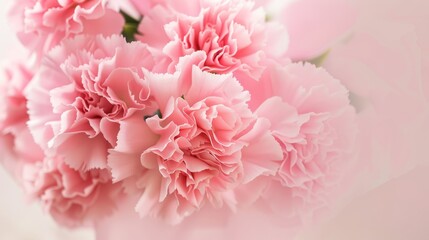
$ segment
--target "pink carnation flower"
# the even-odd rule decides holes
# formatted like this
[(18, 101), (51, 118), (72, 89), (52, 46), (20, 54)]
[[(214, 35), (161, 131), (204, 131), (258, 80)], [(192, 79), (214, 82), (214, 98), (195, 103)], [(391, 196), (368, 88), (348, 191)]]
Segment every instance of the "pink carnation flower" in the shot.
[(59, 43), (62, 39), (72, 37), (78, 34), (103, 34), (105, 35), (118, 34), (122, 31), (124, 21), (122, 17), (119, 13), (107, 8), (106, 5), (107, 0), (20, 0), (16, 2), (11, 14), (12, 18), (17, 25), (18, 32), (18, 36), (23, 45), (34, 51), (39, 55), (43, 54)]
[(63, 157), (65, 162), (75, 169), (88, 170), (94, 168), (106, 168), (107, 149), (115, 145), (117, 140), (118, 121), (127, 117), (136, 109), (143, 109), (147, 107), (143, 104), (149, 93), (147, 84), (142, 79), (143, 75), (142, 67), (150, 68), (153, 64), (151, 55), (144, 45), (138, 42), (127, 43), (124, 38), (115, 35), (108, 38), (100, 36), (82, 36), (71, 40), (67, 40), (51, 51), (25, 92), (29, 100), (28, 104), (30, 118), (28, 125), (37, 143), (48, 153), (52, 152)]
[(0, 105), (0, 137), (3, 141), (8, 142), (8, 150), (2, 148), (2, 151), (8, 151), (11, 157), (5, 157), (1, 160), (4, 165), (12, 174), (14, 176), (20, 179), (21, 175), (21, 167), (23, 162), (33, 162), (38, 161), (42, 152), (39, 147), (35, 144), (26, 124), (28, 120), (27, 107), (26, 108), (27, 100), (23, 94), (24, 89), (33, 77), (33, 72), (29, 67), (22, 63), (15, 63), (5, 67), (0, 83), (0, 100), (3, 104)]
[[(144, 1), (136, 0), (130, 0), (130, 1), (135, 8), (144, 16), (154, 7), (159, 4), (163, 4), (167, 3), (167, 0), (148, 0)], [(173, 3), (177, 1), (172, 1), (172, 3)], [(183, 4), (181, 5), (185, 5), (187, 4)]]
[(26, 99), (23, 93), (24, 89), (30, 81), (33, 76), (32, 71), (28, 67), (20, 63), (9, 65), (4, 69), (0, 83), (0, 102), (3, 102), (0, 106), (0, 131), (2, 134), (15, 133), (25, 126), (25, 123), (28, 119), (26, 104)]
[[(183, 2), (172, 0), (147, 0), (143, 1), (137, 0), (129, 0), (134, 7), (142, 16), (147, 17), (147, 16), (156, 17), (157, 23), (162, 23), (157, 21), (167, 18), (171, 21), (175, 19), (175, 17), (169, 16), (163, 15), (165, 16), (154, 14), (153, 10), (161, 8), (171, 13), (175, 12), (179, 12), (183, 14), (192, 15), (198, 15), (199, 12), (202, 6), (207, 0), (193, 0), (187, 1), (187, 4), (183, 4)], [(113, 0), (118, 1), (120, 0)], [(158, 29), (161, 30), (163, 29)]]
[(186, 10), (171, 8), (166, 8), (159, 5), (153, 8), (143, 20), (139, 27), (139, 31), (142, 35), (137, 38), (153, 47), (161, 49), (166, 57), (165, 61), (169, 64), (169, 70), (173, 69), (181, 57), (197, 51), (204, 51), (207, 56), (202, 67), (203, 71), (222, 74), (237, 71), (255, 79), (260, 78), (265, 66), (260, 62), (266, 57), (281, 57), (287, 48), (287, 35), (280, 26), (274, 23), (267, 23), (265, 13), (262, 8), (254, 9), (254, 3), (250, 1), (221, 1), (197, 1), (189, 3)]
[(116, 191), (115, 186), (111, 183), (111, 179), (109, 171), (96, 169), (85, 172), (77, 171), (69, 167), (59, 158), (52, 158), (33, 164), (28, 164), (23, 167), (23, 183), (27, 193), (33, 198), (40, 201), (45, 210), (51, 214), (60, 224), (70, 227), (89, 225), (94, 221), (112, 212), (115, 206), (113, 199)]
[(280, 147), (273, 137), (268, 133), (269, 122), (263, 119), (257, 119), (248, 108), (247, 102), (250, 98), (249, 92), (245, 91), (231, 74), (221, 75), (204, 72), (197, 66), (202, 66), (205, 56), (204, 52), (198, 52), (181, 60), (175, 74), (147, 74), (151, 96), (159, 107), (159, 112), (145, 119), (140, 112), (130, 119), (122, 121), (118, 139), (118, 144), (109, 157), (109, 162), (115, 182), (124, 180), (126, 187), (142, 195), (135, 209), (142, 216), (149, 215), (161, 217), (172, 223), (177, 223), (207, 202), (219, 208), (224, 203), (234, 209), (235, 203), (234, 188), (240, 184), (250, 181), (260, 175), (273, 175), (277, 171), (282, 154)]
[(47, 210), (58, 222), (67, 226), (79, 226), (111, 212), (113, 208), (112, 196), (115, 192), (111, 180), (110, 173), (106, 170), (92, 170), (86, 173), (75, 171), (63, 163), (59, 158), (53, 159), (46, 159), (42, 150), (35, 142), (26, 124), (29, 118), (26, 105), (27, 101), (23, 92), (33, 76), (32, 70), (23, 64), (14, 64), (5, 69), (3, 81), (0, 82), (1, 100), (4, 104), (0, 105), (0, 124), (1, 142), (7, 143), (7, 151), (6, 155), (2, 155), (2, 163), (25, 189), (27, 194), (36, 200), (40, 200), (42, 204)]
[(257, 107), (256, 114), (269, 120), (271, 124), (271, 133), (281, 145), (283, 150), (283, 161), (276, 178), (263, 193), (262, 197), (266, 199), (267, 204), (272, 206), (272, 210), (285, 220), (300, 224), (311, 219), (317, 210), (324, 209), (331, 199), (335, 198), (337, 190), (341, 191), (341, 183), (342, 177), (347, 171), (353, 159), (351, 153), (356, 133), (355, 112), (349, 102), (347, 89), (322, 69), (309, 64), (292, 64), (285, 67), (274, 66), (266, 72), (259, 83), (247, 82), (256, 101), (252, 103), (253, 108)]

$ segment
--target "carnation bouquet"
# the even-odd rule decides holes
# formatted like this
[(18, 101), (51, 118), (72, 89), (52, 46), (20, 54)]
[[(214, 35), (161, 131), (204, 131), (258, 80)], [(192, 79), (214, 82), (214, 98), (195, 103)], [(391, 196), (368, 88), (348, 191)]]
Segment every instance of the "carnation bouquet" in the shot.
[[(0, 84), (0, 139), (3, 165), (14, 177), (29, 197), (35, 201), (61, 225), (69, 227), (90, 227), (96, 229), (98, 240), (120, 239), (203, 239), (292, 239), (299, 230), (328, 217), (339, 206), (355, 195), (415, 167), (417, 160), (405, 161), (400, 157), (416, 150), (411, 143), (426, 136), (428, 128), (422, 128), (428, 117), (428, 93), (419, 83), (427, 84), (424, 76), (412, 75), (412, 80), (404, 84), (399, 75), (380, 72), (380, 65), (374, 64), (367, 75), (362, 74), (365, 53), (350, 52), (361, 39), (371, 48), (375, 38), (369, 38), (356, 6), (348, 1), (317, 1), (298, 0), (287, 4), (278, 1), (224, 0), (15, 0), (9, 15), (18, 39), (26, 49), (26, 56), (7, 65)], [(412, 120), (416, 130), (410, 128), (405, 138), (402, 131), (385, 131), (408, 123), (408, 118), (392, 117), (397, 110), (422, 113)], [(402, 152), (391, 152), (371, 142), (398, 138), (404, 148)], [(408, 57), (407, 66), (424, 65), (427, 59), (410, 57), (410, 50), (393, 54)], [(376, 158), (378, 152), (387, 152), (393, 156), (385, 159)], [(376, 178), (381, 168), (389, 172), (384, 178)], [(379, 51), (379, 55), (388, 60), (392, 53)], [(398, 95), (410, 102), (398, 101)], [(390, 124), (383, 129), (379, 122)], [(392, 66), (405, 66), (395, 62)], [(318, 33), (317, 26), (325, 31)]]

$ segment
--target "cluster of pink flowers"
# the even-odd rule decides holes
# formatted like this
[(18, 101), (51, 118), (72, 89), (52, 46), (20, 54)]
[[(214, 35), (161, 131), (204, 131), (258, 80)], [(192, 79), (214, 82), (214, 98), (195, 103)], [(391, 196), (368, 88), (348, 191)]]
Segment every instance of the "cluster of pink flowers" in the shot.
[(284, 222), (305, 222), (328, 204), (352, 157), (351, 151), (355, 135), (355, 111), (350, 103), (347, 89), (326, 71), (310, 63), (294, 62), (289, 56), (287, 27), (268, 19), (266, 12), (254, 2), (246, 0), (191, 0), (184, 2), (167, 0), (123, 1), (95, 0), (18, 0), (12, 11), (13, 20), (17, 25), (17, 35), (36, 61), (20, 63), (6, 69), (0, 88), (0, 133), (10, 144), (15, 159), (7, 161), (28, 194), (38, 200), (57, 221), (68, 226), (90, 224), (122, 207), (116, 203), (125, 198), (134, 199), (136, 215), (156, 217), (174, 225), (206, 206), (231, 209), (231, 213), (261, 202)]

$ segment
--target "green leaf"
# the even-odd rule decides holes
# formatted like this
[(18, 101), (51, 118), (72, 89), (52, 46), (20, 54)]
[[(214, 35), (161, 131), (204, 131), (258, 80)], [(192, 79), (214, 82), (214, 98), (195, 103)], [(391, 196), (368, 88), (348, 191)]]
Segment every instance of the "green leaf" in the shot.
[(323, 64), (330, 52), (330, 50), (327, 50), (327, 51), (315, 58), (309, 60), (308, 62), (309, 62), (317, 66), (318, 67), (319, 67)]
[(141, 21), (141, 19), (135, 19), (124, 12), (122, 11), (120, 11), (121, 14), (124, 18), (125, 22), (122, 33), (121, 34), (125, 37), (127, 42), (130, 42), (135, 41), (135, 34), (139, 33), (138, 32), (138, 27)]

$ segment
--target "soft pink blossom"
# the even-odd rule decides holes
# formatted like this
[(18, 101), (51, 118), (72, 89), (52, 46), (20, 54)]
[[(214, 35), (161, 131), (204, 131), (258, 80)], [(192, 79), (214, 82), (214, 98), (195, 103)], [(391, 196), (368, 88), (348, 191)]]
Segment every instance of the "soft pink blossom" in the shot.
[(41, 148), (35, 142), (26, 124), (29, 118), (26, 105), (27, 101), (23, 91), (33, 77), (33, 71), (23, 64), (19, 63), (8, 67), (0, 84), (1, 101), (5, 103), (1, 105), (0, 136), (3, 148), (1, 162), (9, 171), (18, 182), (26, 190), (26, 194), (36, 201), (40, 201), (43, 207), (60, 223), (67, 226), (79, 226), (90, 223), (97, 218), (112, 212), (114, 206), (112, 198), (115, 193), (108, 170), (92, 170), (86, 173), (79, 172), (70, 168), (59, 158), (52, 159), (46, 158)]
[(260, 82), (248, 82), (247, 87), (256, 99), (251, 105), (255, 110), (256, 115), (268, 119), (271, 124), (270, 130), (272, 134), (281, 145), (283, 150), (283, 161), (275, 180), (268, 180), (268, 189), (262, 191), (261, 196), (266, 200), (266, 204), (272, 207), (272, 211), (280, 217), (284, 223), (290, 226), (311, 220), (316, 210), (325, 209), (340, 187), (342, 176), (347, 173), (348, 167), (353, 163), (352, 152), (356, 130), (354, 109), (349, 102), (347, 89), (325, 71), (312, 65), (299, 63), (286, 66), (272, 66), (264, 75)]
[[(116, 136), (119, 129), (118, 121), (131, 115), (135, 109), (145, 110), (147, 106), (143, 103), (148, 96), (149, 92), (147, 84), (142, 80), (143, 76), (142, 67), (150, 68), (153, 64), (152, 57), (150, 53), (144, 45), (138, 42), (128, 43), (120, 36), (114, 35), (108, 38), (100, 36), (82, 36), (63, 41), (61, 45), (55, 48), (48, 54), (31, 83), (26, 90), (30, 118), (28, 125), (37, 143), (47, 152), (64, 157), (64, 161), (71, 167), (75, 169), (87, 170), (95, 168), (106, 168), (107, 154), (107, 149), (115, 145), (117, 140)], [(152, 111), (148, 105), (148, 111)]]
[(146, 117), (137, 112), (132, 118), (121, 121), (121, 127), (118, 136), (118, 144), (109, 157), (109, 163), (115, 181), (124, 181), (126, 187), (141, 194), (135, 210), (142, 216), (148, 215), (161, 217), (172, 223), (176, 223), (200, 208), (207, 202), (216, 207), (226, 204), (233, 209), (235, 208), (234, 188), (241, 184), (248, 182), (261, 175), (272, 175), (277, 171), (282, 154), (278, 144), (268, 132), (270, 124), (266, 119), (258, 119), (252, 114), (247, 105), (250, 96), (230, 73), (225, 75), (204, 72), (197, 66), (202, 66), (206, 57), (204, 52), (197, 52), (181, 60), (175, 74), (149, 74), (145, 77), (149, 83), (151, 96), (159, 108), (159, 112)]
[[(155, 8), (161, 7), (180, 12), (185, 14), (192, 15), (198, 14), (198, 13), (201, 8), (201, 4), (208, 1), (206, 0), (190, 0), (183, 4), (183, 2), (172, 0), (147, 0), (143, 1), (137, 0), (129, 0), (139, 13), (143, 16), (152, 15), (151, 11)], [(162, 17), (161, 15), (157, 17)]]
[(290, 44), (287, 52), (287, 56), (295, 60), (307, 60), (318, 57), (328, 51), (335, 44), (342, 40), (346, 39), (351, 33), (354, 24), (356, 20), (356, 10), (349, 0), (319, 0), (315, 1), (309, 0), (297, 0), (289, 3), (283, 9), (274, 19), (279, 21), (284, 24), (288, 32), (290, 39)]
[[(166, 0), (148, 0), (144, 1), (136, 0), (130, 0), (130, 1), (139, 12), (141, 14), (144, 16), (145, 15), (154, 7), (159, 4), (163, 4), (163, 5), (168, 1)], [(182, 5), (186, 5), (188, 4), (184, 4)], [(174, 0), (173, 2), (175, 2)]]
[(84, 172), (77, 171), (71, 168), (64, 163), (61, 158), (48, 158), (33, 164), (27, 164), (23, 167), (22, 178), (23, 184), (28, 195), (35, 200), (39, 200), (43, 208), (53, 216), (56, 221), (63, 225), (70, 227), (87, 226), (93, 224), (95, 220), (104, 217), (113, 212), (115, 208), (114, 199), (118, 197), (116, 187), (112, 184), (110, 174), (108, 170), (103, 170), (95, 169)]
[[(133, 0), (108, 0), (107, 5), (110, 8), (118, 12), (122, 11), (123, 12), (135, 19), (141, 19), (142, 17), (139, 11), (135, 5), (134, 6)], [(141, 2), (148, 2), (146, 1), (138, 1)]]
[[(185, 56), (197, 51), (204, 51), (207, 55), (202, 70), (214, 73), (240, 72), (251, 78), (258, 79), (261, 75), (265, 67), (262, 63), (263, 59), (270, 57), (277, 58), (283, 55), (287, 48), (287, 35), (280, 25), (273, 22), (266, 23), (266, 15), (262, 8), (254, 8), (254, 3), (250, 1), (201, 1), (198, 14), (186, 13), (195, 11), (180, 12), (180, 9), (168, 8), (158, 5), (149, 12), (148, 17), (143, 19), (139, 27), (139, 32), (143, 35), (136, 38), (155, 48), (161, 49), (171, 71), (178, 62), (180, 57)], [(190, 6), (199, 6), (191, 1)]]
[(27, 197), (34, 201), (40, 202), (43, 208), (57, 220), (61, 224), (70, 227), (75, 227), (90, 224), (95, 220), (111, 213), (115, 207), (113, 201), (117, 196), (118, 192), (111, 182), (111, 177), (108, 170), (91, 170), (87, 173), (83, 173), (72, 169), (58, 158), (54, 160), (46, 158), (43, 151), (34, 141), (33, 137), (26, 126), (24, 122), (18, 121), (12, 132), (0, 136), (0, 142), (2, 146), (1, 162), (3, 165), (24, 189)]
[(122, 30), (124, 21), (121, 15), (117, 12), (106, 7), (106, 0), (17, 0), (10, 14), (11, 18), (16, 25), (18, 36), (23, 45), (33, 51), (39, 56), (44, 54), (59, 43), (62, 39), (72, 37), (79, 34), (105, 34), (103, 35), (119, 34)]
[(1, 75), (0, 86), (0, 101), (3, 103), (0, 107), (0, 137), (4, 143), (8, 145), (8, 149), (2, 147), (2, 151), (8, 151), (9, 157), (5, 156), (2, 162), (7, 169), (11, 172), (13, 176), (20, 180), (21, 176), (22, 164), (26, 162), (32, 162), (39, 161), (41, 156), (43, 156), (42, 152), (39, 147), (35, 144), (26, 124), (28, 120), (27, 107), (26, 108), (27, 100), (23, 94), (24, 89), (31, 80), (33, 76), (33, 72), (27, 64), (21, 63), (13, 63), (4, 69)]
[(0, 87), (0, 102), (2, 103), (0, 106), (0, 133), (4, 134), (11, 133), (15, 133), (25, 126), (25, 123), (28, 119), (27, 110), (26, 105), (27, 101), (23, 93), (24, 89), (30, 81), (33, 76), (33, 71), (29, 69), (29, 67), (21, 63), (13, 63), (4, 69), (1, 76)]
[(354, 195), (370, 189), (408, 172), (422, 163), (426, 163), (429, 158), (427, 148), (429, 132), (428, 123), (429, 115), (429, 35), (427, 24), (429, 2), (416, 0), (408, 1), (399, 0), (393, 1), (386, 1), (382, 0), (377, 2), (369, 1), (354, 1), (359, 15), (353, 33), (346, 42), (342, 42), (334, 46), (327, 57), (324, 66), (336, 77), (342, 80), (353, 95), (353, 102), (359, 109), (358, 119), (359, 127), (357, 156), (362, 160), (355, 167), (360, 176), (356, 180), (357, 189), (354, 189)]

